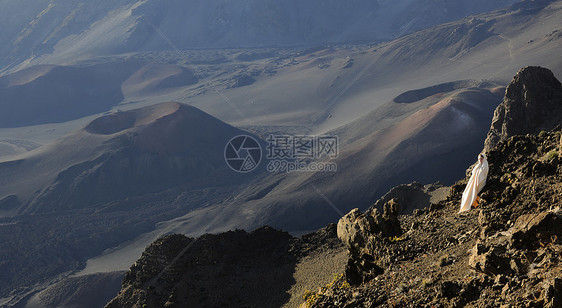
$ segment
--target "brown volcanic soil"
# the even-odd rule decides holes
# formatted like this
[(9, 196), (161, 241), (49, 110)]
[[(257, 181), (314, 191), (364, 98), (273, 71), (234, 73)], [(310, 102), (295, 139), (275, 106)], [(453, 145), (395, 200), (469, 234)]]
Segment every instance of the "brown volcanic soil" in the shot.
[[(452, 187), (450, 196), (445, 200), (413, 214), (400, 217), (401, 226), (407, 232), (395, 239), (384, 238), (374, 245), (381, 248), (379, 264), (383, 265), (384, 273), (358, 285), (350, 287), (343, 277), (328, 289), (324, 289), (310, 297), (306, 307), (535, 307), (559, 307), (562, 300), (562, 266), (559, 262), (562, 252), (560, 207), (562, 203), (561, 131), (535, 136), (515, 136), (500, 144), (488, 154), (490, 169), (487, 184), (481, 193), (482, 202), (480, 206), (463, 215), (457, 214), (462, 193), (468, 177), (458, 182)], [(523, 242), (517, 240), (521, 233), (516, 232), (533, 224), (527, 221), (530, 217), (544, 224), (523, 234)], [(477, 265), (478, 257), (487, 253), (486, 260)]]

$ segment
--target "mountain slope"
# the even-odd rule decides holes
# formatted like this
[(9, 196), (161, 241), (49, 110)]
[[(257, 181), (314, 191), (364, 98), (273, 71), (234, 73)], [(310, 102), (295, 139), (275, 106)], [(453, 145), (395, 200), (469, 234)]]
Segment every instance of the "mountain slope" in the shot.
[(3, 177), (0, 199), (10, 195), (15, 195), (27, 211), (47, 212), (63, 209), (84, 207), (145, 193), (155, 192), (184, 183), (196, 182), (198, 187), (210, 184), (204, 178), (219, 178), (218, 183), (229, 181), (220, 172), (230, 171), (224, 162), (223, 153), (224, 147), (229, 140), (242, 132), (192, 107), (175, 103), (167, 103), (136, 110), (111, 114), (98, 118), (81, 130), (46, 147), (30, 153), (17, 162), (5, 162), (0, 165), (3, 174), (11, 174), (11, 178)]
[[(74, 308), (97, 307), (103, 307), (115, 294), (115, 287), (119, 288), (121, 282), (123, 277), (123, 272), (111, 273), (97, 274), (79, 277), (72, 277), (57, 284), (55, 284), (31, 297), (24, 308), (52, 308), (61, 307)], [(94, 293), (91, 289), (95, 289)]]
[[(464, 176), (452, 186), (448, 198), (432, 204), (428, 197), (423, 208), (417, 209), (410, 215), (398, 215), (400, 207), (411, 207), (407, 198), (397, 198), (377, 203), (364, 214), (355, 209), (339, 220), (336, 232), (349, 251), (349, 258), (344, 274), (335, 276), (332, 282), (319, 289), (303, 292), (303, 307), (379, 306), (384, 307), (409, 306), (447, 306), (510, 307), (514, 306), (537, 307), (559, 307), (562, 299), (562, 267), (559, 260), (562, 253), (562, 133), (559, 129), (548, 132), (544, 131), (534, 135), (517, 135), (501, 141), (487, 153), (490, 171), (477, 208), (463, 214), (458, 213), (462, 194), (469, 177)], [(211, 239), (217, 241), (233, 237), (233, 232), (214, 235), (206, 235), (198, 240), (188, 239), (180, 235), (171, 235), (153, 243), (146, 250), (141, 259), (131, 267), (120, 293), (107, 307), (123, 307), (135, 304), (181, 306), (200, 298), (207, 302), (220, 298), (222, 288), (200, 289), (182, 287), (193, 283), (195, 279), (190, 276), (203, 268), (205, 272), (226, 271), (222, 263), (206, 262), (194, 265), (189, 258), (228, 247), (228, 240), (212, 249), (196, 249), (195, 245), (202, 245)], [(274, 282), (267, 279), (258, 283), (261, 288), (265, 280), (275, 287), (285, 287), (285, 280)], [(533, 100), (534, 94), (531, 90), (528, 103), (540, 109), (541, 103)], [(526, 82), (525, 89), (537, 89), (532, 83), (544, 79), (538, 78)], [(207, 283), (217, 284), (224, 280), (225, 275), (217, 279), (203, 280)], [(261, 256), (266, 259), (272, 251), (267, 248)], [(174, 245), (177, 238), (184, 239), (183, 245)], [(243, 304), (246, 293), (238, 292)], [(519, 76), (535, 68), (524, 68)], [(520, 82), (516, 76), (510, 86)], [(267, 302), (259, 302), (257, 306), (268, 306)], [(169, 245), (175, 248), (171, 251), (164, 248)], [(190, 241), (197, 242), (193, 247), (189, 246)], [(544, 69), (543, 74), (549, 76), (550, 72)], [(552, 114), (550, 119), (556, 119), (558, 115)], [(238, 230), (235, 234), (248, 235)], [(284, 238), (278, 244), (286, 243)]]
[[(176, 234), (166, 236), (157, 240), (146, 248), (142, 256), (125, 275), (121, 292), (105, 306), (109, 308), (126, 307), (198, 307), (280, 307), (289, 300), (289, 288), (294, 282), (295, 265), (307, 257), (316, 254), (328, 254), (342, 247), (336, 237), (335, 225), (332, 224), (318, 231), (296, 239), (285, 232), (275, 230), (269, 227), (263, 227), (249, 233), (239, 230), (213, 235), (208, 234), (195, 239)], [(334, 273), (320, 273), (317, 277), (330, 279)]]
[[(1, 281), (2, 296), (14, 295), (14, 300), (0, 299), (0, 304), (13, 303), (35, 289), (33, 283), (61, 272), (83, 267), (88, 258), (96, 256), (97, 266), (88, 271), (112, 271), (138, 257), (137, 248), (168, 232), (185, 232), (193, 236), (243, 227), (250, 229), (268, 222), (292, 231), (318, 227), (339, 218), (341, 212), (356, 206), (367, 207), (390, 185), (417, 180), (454, 179), (459, 178), (479, 150), (494, 106), (500, 102), (498, 84), (504, 85), (519, 67), (532, 64), (551, 65), (557, 76), (562, 69), (556, 52), (560, 46), (560, 1), (545, 7), (533, 1), (530, 5), (464, 20), (422, 31), (376, 47), (337, 48), (305, 52), (297, 57), (262, 59), (260, 70), (251, 73), (254, 63), (232, 63), (243, 73), (257, 78), (253, 84), (232, 89), (232, 71), (219, 79), (206, 79), (204, 84), (191, 88), (192, 76), (189, 69), (144, 67), (143, 72), (128, 80), (122, 90), (147, 100), (136, 104), (128, 104), (125, 108), (169, 100), (161, 98), (178, 95), (228, 122), (262, 125), (288, 124), (305, 125), (319, 133), (334, 130), (342, 142), (337, 174), (286, 174), (234, 176), (218, 155), (222, 155), (227, 137), (198, 140), (210, 148), (209, 157), (192, 157), (188, 146), (182, 147), (183, 134), (213, 132), (208, 126), (184, 127), (176, 135), (174, 119), (189, 119), (180, 112), (175, 116), (174, 104), (155, 106), (158, 116), (147, 116), (147, 122), (136, 123), (137, 111), (112, 114), (52, 145), (40, 148), (16, 160), (1, 163), (0, 213), (8, 216), (20, 210), (24, 215), (0, 218), (0, 241), (9, 249), (0, 251), (6, 279)], [(224, 74), (212, 68), (223, 64), (218, 51), (218, 61), (199, 66), (196, 77)], [(194, 175), (204, 174), (206, 183), (192, 183), (190, 170), (183, 169), (184, 158), (195, 166)], [(177, 89), (174, 76), (186, 78), (188, 87)], [(143, 185), (157, 188), (143, 191)], [(81, 198), (76, 192), (83, 192), (88, 198)], [(277, 128), (261, 127), (267, 132)], [(136, 175), (129, 179), (123, 172)], [(178, 152), (182, 159), (172, 159)], [(219, 147), (212, 140), (221, 140)]]
[[(406, 305), (426, 306), (461, 305), (510, 307), (515, 306), (559, 307), (562, 299), (562, 284), (559, 278), (562, 271), (558, 260), (562, 251), (561, 232), (562, 228), (562, 163), (562, 133), (558, 124), (553, 130), (537, 132), (535, 125), (526, 125), (537, 113), (545, 116), (532, 124), (547, 125), (560, 120), (558, 114), (552, 112), (548, 104), (556, 106), (562, 104), (562, 97), (558, 97), (559, 83), (548, 69), (527, 66), (518, 72), (508, 87), (504, 100), (496, 110), (489, 136), (499, 127), (508, 127), (516, 123), (521, 125), (520, 135), (510, 135), (514, 132), (504, 131), (493, 146), (487, 140), (487, 155), (490, 169), (477, 206), (462, 214), (458, 212), (463, 191), (469, 179), (468, 175), (454, 184), (446, 200), (430, 204), (408, 216), (397, 218), (397, 211), (407, 199), (395, 198), (383, 204), (378, 202), (364, 214), (355, 209), (338, 221), (338, 237), (346, 244), (350, 256), (346, 270), (345, 278), (311, 297), (308, 307), (330, 307), (337, 303), (385, 306)], [(355, 286), (349, 289), (339, 288), (345, 280)], [(536, 100), (537, 96), (551, 97), (552, 101)], [(520, 92), (514, 97), (514, 89), (526, 89)]]
[[(123, 86), (124, 102), (131, 103), (127, 109), (165, 101), (187, 102), (228, 123), (247, 126), (292, 125), (305, 127), (316, 132), (325, 132), (346, 124), (407, 91), (426, 88), (456, 80), (490, 80), (505, 85), (521, 66), (538, 65), (551, 68), (556, 76), (562, 72), (560, 58), (555, 56), (562, 42), (559, 38), (561, 9), (559, 0), (548, 5), (534, 1), (532, 5), (515, 7), (507, 10), (484, 14), (423, 30), (377, 46), (335, 47), (325, 49), (297, 50), (271, 49), (252, 51), (226, 50), (136, 53), (104, 58), (96, 58), (94, 62), (128, 61), (132, 58), (164, 63), (177, 63), (184, 67), (145, 68)], [(65, 60), (47, 59), (33, 61), (28, 64), (53, 63), (81, 63), (70, 55), (61, 57)], [(242, 76), (256, 82), (241, 87), (233, 87)], [(247, 54), (261, 55), (266, 57), (248, 61)], [(177, 87), (175, 83), (178, 79), (186, 81)], [(224, 97), (228, 98), (227, 106)]]
[(73, 66), (37, 65), (0, 78), (0, 111), (0, 127), (22, 127), (42, 124), (66, 122), (105, 112), (122, 102), (126, 97), (142, 94), (148, 94), (173, 88), (197, 83), (197, 79), (189, 69), (178, 66), (153, 63), (147, 63), (143, 61), (122, 61), (118, 60), (100, 64)]
[(156, 224), (182, 215), (194, 209), (222, 202), (253, 178), (229, 169), (224, 160), (224, 147), (232, 137), (245, 133), (193, 107), (177, 103), (164, 103), (144, 108), (111, 114), (98, 118), (84, 128), (53, 143), (30, 152), (17, 161), (0, 162), (0, 214), (0, 243), (3, 248), (0, 252), (0, 267), (3, 274), (0, 280), (0, 305), (12, 305), (42, 286), (34, 284), (53, 279), (59, 274), (83, 268), (87, 259), (101, 254), (107, 249), (120, 245), (154, 229)]
[[(338, 235), (347, 245), (350, 257), (345, 277), (312, 297), (307, 307), (331, 307), (341, 305), (372, 305), (387, 307), (407, 305), (424, 306), (530, 307), (559, 307), (562, 299), (561, 267), (559, 260), (561, 254), (562, 200), (562, 166), (560, 158), (562, 134), (558, 130), (537, 135), (514, 136), (498, 143), (488, 154), (490, 168), (487, 183), (482, 192), (480, 206), (463, 215), (458, 214), (462, 193), (469, 177), (459, 180), (452, 188), (450, 196), (446, 200), (399, 219), (404, 233), (394, 237), (375, 231), (377, 227), (368, 223), (378, 209), (371, 209), (365, 214), (349, 213), (338, 224)], [(354, 286), (341, 288), (347, 281)]]
[[(315, 132), (325, 132), (346, 124), (402, 94), (413, 89), (422, 89), (459, 80), (487, 80), (506, 85), (521, 67), (530, 65), (548, 67), (558, 76), (562, 73), (562, 61), (556, 55), (562, 44), (560, 37), (562, 9), (560, 1), (546, 2), (529, 1), (528, 6), (482, 14), (419, 31), (373, 47), (369, 45), (346, 48), (336, 46), (293, 56), (285, 61), (279, 59), (254, 72), (258, 77), (254, 84), (241, 88), (226, 89), (221, 93), (229, 98), (231, 108), (224, 108), (224, 101), (213, 89), (224, 87), (216, 82), (205, 95), (198, 95), (200, 89), (189, 92), (189, 103), (229, 123), (247, 126), (287, 125), (304, 126)], [(269, 75), (273, 68), (275, 76)], [(253, 73), (249, 68), (245, 73)], [(289, 87), (291, 91), (284, 91)]]
[[(352, 76), (359, 70), (366, 70), (365, 75), (340, 96), (340, 102), (321, 114), (328, 115), (321, 128), (329, 128), (330, 121), (338, 122), (338, 116), (354, 109), (362, 115), (370, 108), (374, 109), (372, 116), (357, 120), (332, 131), (339, 136), (342, 144), (337, 173), (298, 173), (278, 176), (263, 184), (262, 189), (268, 193), (257, 199), (253, 197), (258, 189), (248, 189), (243, 195), (242, 201), (235, 204), (246, 209), (242, 225), (253, 226), (259, 221), (290, 230), (298, 230), (299, 226), (320, 226), (334, 219), (353, 206), (367, 207), (394, 185), (417, 180), (428, 182), (443, 180), (451, 183), (465, 172), (463, 166), (473, 163), (474, 158), (481, 150), (494, 109), (501, 101), (502, 91), (490, 83), (487, 90), (471, 88), (471, 82), (464, 81), (455, 83), (469, 88), (462, 91), (447, 83), (435, 85), (434, 81), (458, 76), (485, 76), (499, 80), (513, 68), (510, 79), (521, 66), (513, 67), (519, 63), (550, 63), (557, 77), (562, 69), (560, 57), (554, 56), (561, 45), (557, 29), (562, 11), (562, 2), (558, 1), (548, 4), (531, 2), (507, 12), (497, 12), (424, 30), (372, 49), (372, 53), (363, 53), (355, 57), (352, 68), (358, 67), (357, 71), (344, 71)], [(319, 99), (318, 95), (323, 94), (322, 87), (314, 88), (314, 96), (303, 94), (303, 80), (313, 75), (296, 70), (283, 78), (266, 80), (268, 89), (282, 89), (292, 79), (289, 103), (276, 104), (274, 109), (294, 105), (308, 107), (312, 104), (326, 104), (332, 101)], [(399, 92), (388, 98), (387, 102), (397, 97), (399, 102), (384, 106), (383, 98), (404, 87), (409, 82), (409, 92), (415, 84), (429, 84), (407, 94), (420, 99), (419, 103), (405, 104)], [(175, 231), (189, 233), (201, 226), (193, 223), (197, 214), (191, 213), (170, 223), (180, 225)], [(237, 108), (247, 115), (266, 106), (242, 103), (249, 100), (230, 96)], [(332, 79), (326, 77), (331, 69), (340, 71), (339, 61), (333, 61), (330, 67), (321, 69), (306, 63), (319, 76), (323, 76), (327, 88)], [(223, 226), (240, 225), (240, 218), (236, 217), (236, 223), (227, 223), (234, 214), (233, 209), (217, 207), (213, 213), (224, 213)], [(317, 216), (305, 215), (305, 208), (316, 209)], [(475, 32), (484, 31), (483, 40), (476, 40)], [(383, 94), (384, 85), (398, 87)], [(258, 82), (243, 91), (257, 91)], [(271, 122), (271, 118), (261, 116), (258, 121)], [(351, 184), (350, 178), (357, 179), (360, 184)], [(321, 51), (316, 54), (326, 56), (330, 51)], [(229, 109), (229, 114), (235, 119), (238, 115)], [(341, 76), (343, 88), (348, 77)], [(377, 59), (372, 66), (367, 65), (373, 58)], [(203, 97), (201, 103), (213, 103)], [(311, 114), (320, 114), (320, 107)], [(274, 87), (275, 81), (281, 82), (278, 87)], [(234, 90), (224, 95), (236, 94)], [(212, 110), (214, 105), (204, 105)], [(442, 40), (452, 34), (449, 40)]]
[[(493, 111), (501, 100), (501, 89), (481, 87), (476, 86), (472, 88), (458, 89), (449, 93), (441, 93), (407, 104), (390, 102), (350, 124), (330, 133), (339, 137), (339, 156), (328, 161), (337, 164), (337, 172), (311, 172), (275, 173), (261, 181), (258, 185), (247, 188), (231, 206), (218, 207), (213, 210), (224, 221), (212, 231), (219, 232), (226, 226), (243, 226), (249, 228), (261, 223), (292, 231), (306, 231), (323, 225), (338, 218), (340, 214), (355, 206), (368, 207), (393, 186), (414, 181), (435, 182), (440, 180), (451, 185), (456, 177), (464, 175), (465, 166), (471, 164), (482, 147), (481, 141), (486, 137)], [(168, 223), (169, 227), (176, 232), (192, 233), (200, 226), (194, 223), (197, 213), (191, 213)]]
[(135, 70), (135, 65), (119, 64), (98, 65), (86, 68), (53, 66), (37, 66), (0, 78), (0, 107), (3, 111), (0, 116), (0, 127), (18, 127), (49, 123), (60, 123), (80, 118), (89, 115), (106, 111), (123, 100), (120, 84)]
[(235, 47), (288, 46), (349, 42), (353, 41), (385, 40), (429, 26), (461, 18), (468, 15), (492, 10), (512, 4), (515, 0), (490, 1), (400, 1), (371, 1), (361, 0), (350, 3), (341, 0), (321, 1), (305, 1), (293, 0), (284, 2), (247, 0), (234, 2), (221, 0), (207, 1), (198, 0), (161, 2), (152, 0), (135, 1), (131, 0), (113, 1), (102, 1), (95, 5), (62, 0), (43, 1), (27, 0), (16, 3), (7, 1), (0, 2), (0, 28), (5, 29), (0, 37), (2, 43), (0, 67), (11, 65), (52, 53), (61, 61), (68, 61), (69, 56), (75, 59), (126, 52), (171, 49), (160, 34), (165, 33), (179, 48), (188, 49)]

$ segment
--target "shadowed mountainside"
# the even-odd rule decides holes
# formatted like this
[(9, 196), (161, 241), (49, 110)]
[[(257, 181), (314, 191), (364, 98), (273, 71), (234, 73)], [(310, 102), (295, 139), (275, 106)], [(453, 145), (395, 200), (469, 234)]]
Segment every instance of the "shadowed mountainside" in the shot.
[(198, 81), (190, 70), (177, 66), (152, 63), (144, 63), (140, 61), (117, 61), (108, 63), (79, 66), (66, 66), (44, 65), (35, 66), (0, 78), (0, 111), (0, 127), (19, 127), (50, 123), (56, 123), (65, 122), (108, 111), (113, 107), (122, 102), (126, 95), (136, 95), (144, 93), (152, 93), (176, 87), (190, 85)]
[[(14, 194), (20, 202), (19, 212), (54, 212), (65, 209), (80, 208), (142, 194), (157, 192), (182, 184), (190, 183), (196, 189), (212, 184), (228, 183), (230, 171), (224, 161), (224, 147), (232, 137), (243, 134), (243, 132), (208, 115), (193, 107), (176, 103), (165, 103), (131, 111), (119, 112), (97, 118), (81, 130), (45, 147), (32, 152), (16, 162), (5, 162), (0, 165), (3, 174), (12, 175), (2, 179), (1, 199)], [(33, 177), (33, 181), (25, 180)]]
[(249, 233), (239, 230), (213, 235), (208, 234), (195, 239), (176, 234), (160, 238), (146, 248), (141, 257), (125, 275), (121, 292), (105, 307), (110, 308), (143, 306), (154, 307), (279, 307), (289, 300), (288, 290), (295, 282), (293, 275), (297, 262), (314, 253), (341, 247), (336, 235), (335, 225), (332, 224), (316, 232), (296, 239), (285, 232), (275, 230), (269, 227), (263, 227)]
[(3, 216), (0, 220), (0, 242), (3, 248), (0, 252), (1, 268), (0, 293), (4, 298), (12, 292), (16, 298), (33, 289), (33, 284), (63, 272), (75, 270), (83, 266), (87, 259), (154, 229), (155, 224), (182, 215), (188, 211), (227, 199), (239, 185), (245, 185), (252, 177), (237, 173), (229, 169), (224, 160), (224, 148), (230, 139), (244, 132), (216, 119), (193, 107), (177, 103), (164, 103), (140, 109), (107, 115), (93, 121), (83, 129), (65, 137), (50, 145), (30, 152), (20, 160), (0, 163), (2, 212)]
[(123, 276), (123, 272), (96, 274), (79, 277), (73, 277), (51, 286), (31, 297), (24, 308), (54, 308), (58, 307), (73, 308), (96, 307), (102, 307), (115, 296), (115, 288), (120, 286)]

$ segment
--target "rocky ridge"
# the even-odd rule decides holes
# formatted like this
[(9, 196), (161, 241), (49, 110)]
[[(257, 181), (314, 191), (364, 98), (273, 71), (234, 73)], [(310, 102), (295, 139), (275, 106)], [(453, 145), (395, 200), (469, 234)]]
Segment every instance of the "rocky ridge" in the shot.
[(178, 234), (164, 236), (148, 246), (141, 257), (124, 277), (121, 293), (105, 306), (109, 308), (124, 307), (279, 307), (289, 300), (288, 290), (294, 282), (293, 273), (298, 261), (314, 252), (320, 252), (341, 247), (341, 242), (336, 238), (336, 224), (332, 224), (314, 233), (298, 238), (266, 226), (249, 233), (239, 230), (214, 235), (208, 234), (195, 239)]
[(350, 252), (345, 273), (323, 288), (305, 293), (302, 307), (559, 307), (562, 297), (562, 264), (558, 261), (562, 255), (562, 156), (562, 131), (551, 131), (535, 135), (515, 136), (503, 141), (489, 152), (490, 172), (487, 185), (482, 192), (480, 206), (462, 215), (458, 214), (460, 199), (468, 178), (462, 179), (453, 185), (447, 198), (422, 209), (415, 210), (412, 215), (398, 215), (401, 205), (396, 197), (382, 204), (382, 212), (374, 206), (365, 213), (355, 209), (341, 219), (337, 226), (333, 225), (299, 239), (266, 226), (251, 233), (239, 230), (215, 235), (205, 235), (195, 240), (181, 235), (169, 235), (151, 244), (126, 275), (121, 293), (105, 307), (278, 307), (288, 300), (286, 291), (294, 281), (291, 277), (296, 262), (312, 253), (341, 246), (335, 232)]
[(373, 208), (383, 208), (384, 204), (395, 198), (397, 202), (403, 206), (399, 209), (399, 214), (412, 214), (417, 209), (425, 207), (429, 204), (433, 204), (445, 199), (448, 196), (450, 188), (440, 183), (436, 183), (424, 185), (417, 182), (399, 185), (393, 188), (373, 204)]
[[(446, 199), (414, 211), (412, 215), (396, 216), (399, 207), (410, 206), (406, 198), (381, 200), (363, 214), (355, 208), (338, 222), (338, 236), (348, 248), (349, 258), (344, 277), (306, 299), (304, 307), (562, 307), (562, 265), (559, 261), (562, 253), (562, 136), (559, 111), (562, 104), (560, 83), (549, 70), (538, 67), (527, 67), (520, 70), (508, 87), (502, 104), (496, 109), (491, 129), (485, 142), (490, 168), (486, 185), (480, 194), (481, 199), (478, 208), (459, 215), (460, 201), (470, 173), (452, 186)], [(386, 219), (380, 219), (379, 209), (381, 205)]]
[[(481, 194), (480, 206), (463, 215), (458, 214), (461, 196), (468, 179), (462, 179), (452, 186), (450, 196), (445, 200), (409, 215), (400, 216), (398, 220), (404, 232), (397, 236), (369, 231), (369, 222), (378, 210), (372, 209), (363, 214), (353, 210), (338, 222), (338, 235), (348, 247), (350, 256), (345, 277), (329, 288), (318, 293), (314, 301), (308, 303), (307, 307), (471, 307), (559, 307), (562, 300), (561, 278), (562, 266), (559, 262), (562, 252), (562, 210), (562, 196), (561, 131), (542, 132), (538, 135), (516, 136), (502, 142), (488, 154), (490, 169), (487, 184)], [(345, 288), (345, 282), (352, 285)]]

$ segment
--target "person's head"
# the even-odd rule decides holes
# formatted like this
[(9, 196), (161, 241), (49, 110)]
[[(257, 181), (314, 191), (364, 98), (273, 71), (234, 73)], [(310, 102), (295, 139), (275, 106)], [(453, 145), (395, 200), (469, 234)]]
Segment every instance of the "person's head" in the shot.
[(478, 160), (481, 164), (482, 163), (483, 163), (486, 158), (485, 154), (481, 153), (480, 155), (479, 153)]

